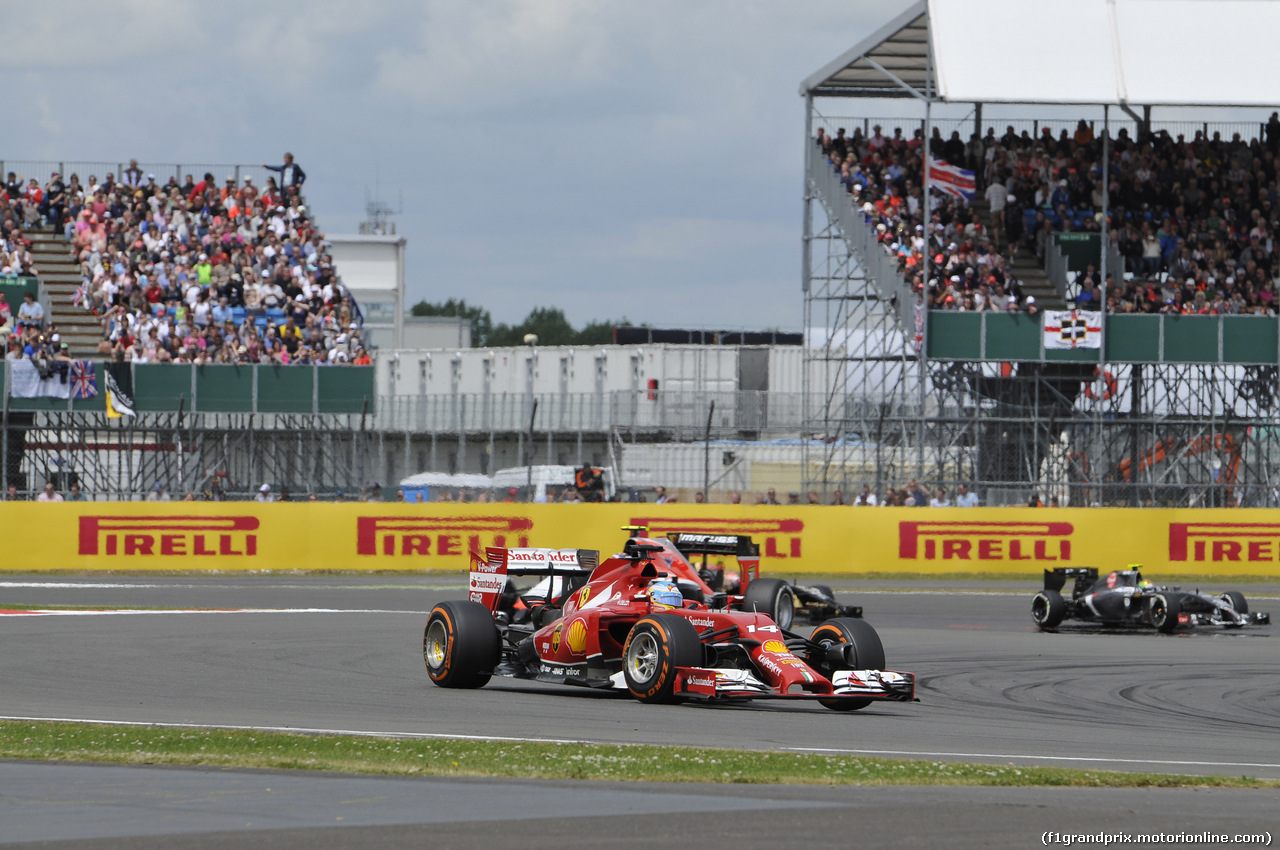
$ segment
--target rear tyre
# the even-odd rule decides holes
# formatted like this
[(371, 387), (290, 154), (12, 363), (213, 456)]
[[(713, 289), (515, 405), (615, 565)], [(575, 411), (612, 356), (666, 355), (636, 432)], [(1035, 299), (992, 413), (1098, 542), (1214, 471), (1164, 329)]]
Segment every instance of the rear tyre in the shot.
[(444, 688), (478, 688), (486, 685), (500, 660), (501, 639), (489, 609), (477, 602), (463, 600), (442, 602), (433, 608), (424, 631), (423, 652), (428, 674), (434, 683)]
[(623, 669), (625, 682), (631, 695), (643, 703), (675, 703), (682, 699), (674, 691), (677, 667), (699, 667), (703, 660), (703, 646), (695, 627), (685, 618), (675, 614), (659, 613), (642, 618), (631, 629), (623, 649)]
[(1054, 590), (1042, 590), (1033, 599), (1031, 613), (1033, 620), (1041, 630), (1056, 628), (1065, 618), (1067, 611), (1067, 604), (1059, 592)]
[(1247, 615), (1249, 609), (1248, 604), (1243, 594), (1237, 591), (1226, 591), (1219, 597), (1240, 615)]
[[(813, 631), (810, 640), (825, 650), (835, 645), (842, 644), (852, 646), (854, 650), (854, 667), (843, 666), (835, 669), (858, 669), (883, 670), (885, 666), (885, 656), (883, 646), (874, 628), (864, 620), (849, 618), (836, 618), (823, 623)], [(838, 711), (851, 711), (863, 708), (872, 703), (871, 699), (819, 700), (827, 708)]]
[(742, 606), (744, 611), (768, 614), (781, 629), (788, 630), (792, 627), (794, 616), (794, 591), (786, 582), (779, 579), (763, 578), (752, 581), (747, 588)]
[(1177, 597), (1158, 594), (1152, 598), (1149, 604), (1149, 616), (1152, 626), (1162, 633), (1171, 633), (1177, 629), (1180, 610), (1180, 604)]

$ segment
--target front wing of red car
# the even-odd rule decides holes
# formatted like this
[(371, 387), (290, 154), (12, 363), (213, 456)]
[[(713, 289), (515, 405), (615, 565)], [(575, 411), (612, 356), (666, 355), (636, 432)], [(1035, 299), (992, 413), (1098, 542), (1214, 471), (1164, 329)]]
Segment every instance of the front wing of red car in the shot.
[(748, 670), (717, 668), (691, 668), (677, 668), (678, 675), (674, 691), (693, 697), (713, 698), (757, 699), (761, 698), (784, 699), (830, 700), (844, 698), (864, 700), (910, 701), (914, 699), (915, 678), (913, 673), (875, 670), (852, 670), (838, 671), (831, 676), (832, 693), (822, 693), (805, 691), (779, 692)]

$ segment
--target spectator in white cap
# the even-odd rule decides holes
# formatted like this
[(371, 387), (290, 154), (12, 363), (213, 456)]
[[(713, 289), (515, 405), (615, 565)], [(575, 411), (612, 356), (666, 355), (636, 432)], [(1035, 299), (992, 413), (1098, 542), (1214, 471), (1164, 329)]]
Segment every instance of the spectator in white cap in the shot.
[(262, 503), (274, 502), (274, 498), (271, 492), (271, 487), (269, 483), (263, 483), (259, 489), (259, 492), (255, 500)]

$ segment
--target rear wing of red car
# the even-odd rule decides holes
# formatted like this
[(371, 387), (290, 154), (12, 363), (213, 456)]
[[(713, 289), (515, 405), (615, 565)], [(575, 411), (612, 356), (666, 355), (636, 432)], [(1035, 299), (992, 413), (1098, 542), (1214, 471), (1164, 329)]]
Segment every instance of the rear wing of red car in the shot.
[(484, 605), (496, 613), (509, 576), (589, 576), (599, 564), (599, 550), (487, 547), (483, 556), (473, 550), (469, 577), (469, 598)]

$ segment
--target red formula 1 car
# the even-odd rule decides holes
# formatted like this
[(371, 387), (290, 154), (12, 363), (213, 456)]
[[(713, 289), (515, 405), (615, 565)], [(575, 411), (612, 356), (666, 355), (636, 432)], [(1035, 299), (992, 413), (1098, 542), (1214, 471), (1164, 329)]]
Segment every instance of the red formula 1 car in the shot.
[[(814, 625), (833, 618), (862, 616), (862, 607), (839, 605), (830, 587), (819, 584), (808, 585), (789, 583), (778, 578), (759, 578), (760, 549), (750, 536), (706, 533), (673, 533), (664, 538), (649, 538), (647, 529), (641, 526), (628, 526), (623, 529), (634, 534), (626, 546), (645, 545), (662, 547), (655, 557), (673, 575), (685, 596), (717, 609), (756, 611), (770, 614), (780, 627), (790, 629), (797, 613), (802, 613)], [(725, 557), (735, 557), (738, 565), (738, 576), (732, 576), (721, 561)]]
[[(844, 606), (837, 602), (830, 587), (819, 584), (794, 584), (775, 578), (761, 578), (759, 546), (747, 535), (704, 533), (674, 533), (665, 537), (651, 538), (644, 526), (627, 526), (622, 529), (631, 535), (624, 545), (623, 554), (628, 556), (639, 546), (650, 547), (654, 563), (674, 580), (686, 599), (704, 603), (711, 609), (745, 610), (769, 614), (782, 629), (790, 629), (798, 613), (805, 616), (812, 625), (834, 618), (862, 617), (861, 606)], [(541, 606), (558, 607), (587, 578), (585, 574), (549, 576), (522, 595), (510, 582), (505, 589), (499, 608), (514, 624), (537, 619)], [(729, 558), (736, 560), (736, 575), (724, 563)]]
[[(624, 688), (642, 702), (677, 702), (690, 697), (704, 700), (774, 698), (816, 700), (832, 710), (855, 710), (878, 700), (911, 701), (914, 697), (914, 674), (884, 670), (884, 649), (874, 629), (863, 620), (841, 617), (820, 625), (808, 639), (782, 628), (766, 613), (709, 609), (704, 603), (686, 600), (659, 556), (663, 547), (636, 543), (627, 553), (601, 562), (596, 551), (488, 548), (484, 557), (473, 553), (468, 600), (442, 602), (431, 611), (424, 634), (424, 657), (430, 678), (441, 687), (479, 688), (496, 675), (605, 688)], [(537, 575), (548, 578), (548, 588), (584, 581), (574, 592), (562, 596), (562, 608), (546, 604), (524, 622), (514, 623), (499, 608), (510, 576)]]

